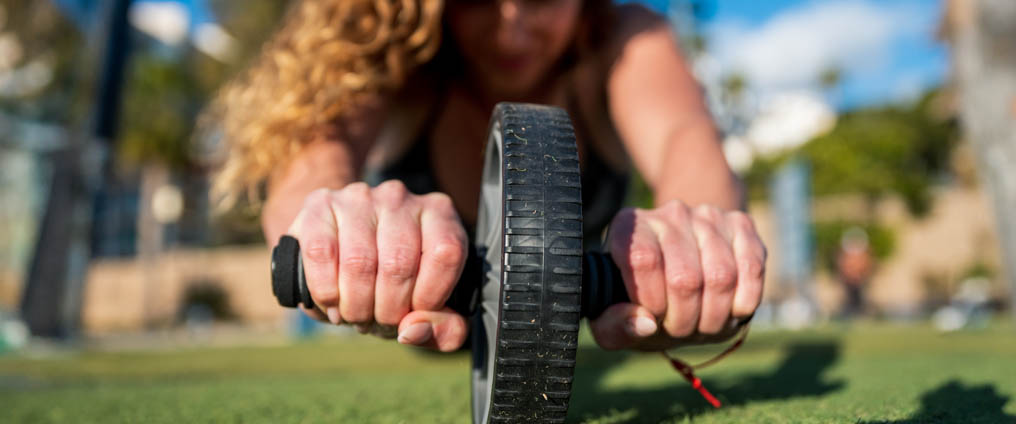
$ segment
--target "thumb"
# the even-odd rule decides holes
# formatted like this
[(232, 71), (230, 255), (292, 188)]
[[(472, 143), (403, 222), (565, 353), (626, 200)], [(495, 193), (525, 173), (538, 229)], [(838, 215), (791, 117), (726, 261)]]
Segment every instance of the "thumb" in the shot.
[(402, 344), (413, 345), (451, 353), (462, 346), (468, 333), (467, 321), (460, 315), (447, 307), (439, 311), (412, 311), (401, 320), (398, 329), (398, 342)]
[(657, 333), (658, 327), (655, 317), (644, 307), (631, 303), (619, 303), (609, 307), (595, 320), (589, 323), (595, 340), (600, 347), (607, 350), (613, 350), (629, 348)]

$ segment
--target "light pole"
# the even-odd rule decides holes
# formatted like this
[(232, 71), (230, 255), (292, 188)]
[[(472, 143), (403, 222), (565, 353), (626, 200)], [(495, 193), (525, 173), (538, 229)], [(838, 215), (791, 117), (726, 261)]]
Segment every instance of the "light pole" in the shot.
[(53, 155), (53, 172), (47, 201), (21, 304), (22, 317), (34, 336), (61, 339), (73, 337), (77, 331), (80, 315), (83, 287), (89, 259), (93, 202), (97, 191), (102, 185), (116, 133), (124, 72), (129, 50), (129, 30), (127, 18), (131, 0), (106, 0), (101, 3), (102, 19), (96, 27), (97, 36), (93, 40), (101, 58), (94, 112), (87, 123), (71, 139), (66, 148)]

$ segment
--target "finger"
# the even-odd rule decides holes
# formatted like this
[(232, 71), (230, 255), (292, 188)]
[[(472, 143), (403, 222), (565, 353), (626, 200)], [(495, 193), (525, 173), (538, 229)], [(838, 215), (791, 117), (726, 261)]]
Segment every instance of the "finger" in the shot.
[(300, 310), (309, 317), (318, 321), (323, 322), (330, 322), (329, 318), (325, 313), (320, 310), (316, 308), (307, 308), (301, 306)]
[(728, 220), (733, 236), (732, 245), (738, 274), (731, 313), (735, 318), (745, 318), (750, 316), (754, 313), (761, 301), (763, 290), (766, 258), (767, 254), (765, 246), (759, 237), (752, 221), (746, 214), (739, 212), (730, 215)]
[(600, 347), (607, 350), (613, 350), (630, 348), (657, 333), (658, 327), (655, 317), (648, 309), (632, 303), (620, 303), (608, 307), (597, 319), (590, 322), (590, 327), (595, 340)]
[(448, 308), (444, 308), (438, 311), (414, 311), (405, 316), (399, 325), (398, 343), (424, 347), (445, 352), (455, 351), (462, 346), (468, 333), (468, 329), (466, 321), (462, 316)]
[(338, 229), (332, 210), (332, 195), (330, 191), (323, 189), (311, 193), (305, 201), (304, 206), (291, 226), (289, 232), (299, 240), (302, 247), (301, 254), (305, 279), (312, 298), (318, 307), (327, 312), (328, 320), (335, 324), (340, 322), (339, 316), (338, 257), (339, 248)]
[(432, 194), (424, 197), (424, 205), (420, 217), (420, 229), (422, 241), (422, 252), (419, 267), (419, 271), (412, 297), (412, 310), (426, 310), (435, 311), (443, 308), (457, 282), (465, 264), (467, 253), (467, 236), (450, 199), (445, 194)]
[(355, 183), (348, 186), (343, 190), (341, 208), (338, 209), (339, 236), (341, 245), (339, 265), (340, 312), (343, 320), (352, 323), (369, 323), (373, 321), (375, 283), (377, 267), (376, 225), (374, 211), (369, 194), (369, 190), (365, 184)]
[(703, 219), (697, 214), (693, 221), (693, 227), (699, 250), (703, 280), (701, 310), (698, 326), (698, 332), (705, 334), (717, 334), (722, 330), (730, 315), (737, 275), (737, 271), (733, 253), (728, 241), (710, 220)]
[(630, 299), (648, 309), (654, 316), (661, 317), (665, 314), (667, 307), (663, 257), (656, 235), (647, 223), (649, 218), (637, 217), (646, 211), (629, 209), (619, 213), (612, 224), (610, 246), (612, 257), (620, 270)]
[(682, 232), (681, 226), (686, 227), (690, 224), (690, 219), (685, 223), (679, 222), (679, 228), (667, 227), (661, 231), (660, 238), (665, 264), (666, 297), (667, 305), (666, 315), (663, 320), (664, 330), (672, 337), (685, 337), (694, 333), (699, 323), (703, 296), (703, 273), (699, 248), (693, 232), (690, 228)]
[(408, 191), (399, 183), (385, 183), (374, 190), (374, 203), (377, 210), (377, 235), (378, 267), (375, 290), (374, 319), (380, 324), (397, 325), (410, 310), (412, 294), (421, 254), (420, 228), (417, 220), (410, 210), (405, 207)]

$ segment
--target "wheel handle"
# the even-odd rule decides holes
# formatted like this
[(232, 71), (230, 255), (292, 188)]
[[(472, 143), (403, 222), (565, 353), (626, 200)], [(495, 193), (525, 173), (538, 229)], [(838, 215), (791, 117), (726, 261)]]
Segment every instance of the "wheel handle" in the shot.
[[(594, 319), (611, 305), (630, 301), (619, 269), (608, 254), (597, 252), (586, 252), (583, 259), (581, 316)], [(294, 237), (286, 235), (281, 237), (277, 246), (273, 249), (271, 265), (272, 285), (273, 292), (279, 304), (284, 307), (295, 308), (301, 304), (306, 308), (311, 309), (316, 307), (310, 294), (304, 274), (299, 242)], [(449, 308), (462, 315), (468, 317), (475, 313), (479, 300), (479, 282), (482, 271), (482, 255), (470, 249), (462, 275), (446, 303)]]

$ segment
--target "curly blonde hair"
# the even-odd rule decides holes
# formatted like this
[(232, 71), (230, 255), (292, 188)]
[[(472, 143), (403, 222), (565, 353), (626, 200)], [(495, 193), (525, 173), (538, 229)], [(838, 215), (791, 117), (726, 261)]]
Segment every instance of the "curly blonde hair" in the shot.
[[(280, 28), (266, 44), (253, 66), (222, 89), (204, 116), (202, 126), (220, 130), (225, 143), (225, 159), (214, 179), (212, 193), (221, 208), (227, 209), (244, 197), (255, 205), (259, 203), (264, 182), (279, 165), (288, 163), (300, 149), (322, 134), (327, 134), (340, 116), (363, 100), (400, 89), (414, 70), (433, 59), (442, 45), (441, 32), (445, 0), (299, 0), (293, 5)], [(586, 15), (606, 16), (610, 0), (584, 0)]]
[(213, 181), (213, 196), (225, 205), (233, 205), (245, 192), (250, 200), (260, 199), (259, 188), (273, 170), (287, 161), (359, 100), (401, 86), (412, 69), (430, 60), (439, 48), (443, 0), (300, 0), (289, 12), (281, 28), (266, 44), (261, 54), (245, 73), (225, 86), (213, 101), (205, 118), (221, 130), (226, 142), (226, 158)]

